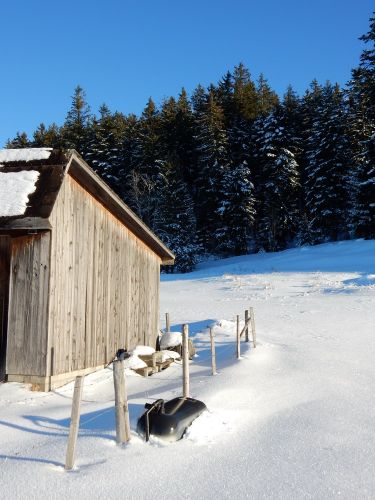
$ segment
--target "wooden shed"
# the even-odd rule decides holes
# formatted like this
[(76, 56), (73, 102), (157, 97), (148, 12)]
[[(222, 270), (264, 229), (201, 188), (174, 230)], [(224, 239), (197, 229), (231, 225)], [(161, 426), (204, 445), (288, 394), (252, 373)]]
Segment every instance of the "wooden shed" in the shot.
[(159, 296), (160, 264), (173, 264), (174, 255), (92, 170), (74, 150), (66, 151), (44, 149), (0, 150), (0, 379), (30, 383), (38, 390), (49, 390), (70, 381), (78, 374), (84, 374), (104, 366), (111, 361), (119, 348), (132, 349), (136, 344), (155, 345), (159, 327)]

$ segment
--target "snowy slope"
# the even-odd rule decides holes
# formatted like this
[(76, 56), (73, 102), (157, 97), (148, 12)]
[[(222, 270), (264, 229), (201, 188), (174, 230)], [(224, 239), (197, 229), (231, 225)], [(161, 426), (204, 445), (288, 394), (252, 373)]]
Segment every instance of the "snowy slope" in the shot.
[[(178, 498), (337, 498), (373, 498), (375, 494), (374, 468), (375, 464), (375, 362), (374, 326), (375, 322), (375, 241), (353, 241), (269, 254), (241, 257), (202, 264), (195, 273), (162, 277), (161, 321), (167, 310), (176, 331), (184, 321), (189, 323), (199, 354), (191, 364), (191, 394), (205, 402), (210, 411), (199, 418), (182, 441), (169, 445), (156, 442), (145, 444), (135, 433), (136, 420), (146, 401), (161, 397), (169, 398), (181, 394), (181, 365), (176, 365), (147, 379), (136, 376), (128, 376), (133, 435), (131, 443), (123, 449), (115, 446), (112, 375), (110, 367), (86, 378), (76, 470), (70, 473), (63, 472), (73, 384), (49, 394), (32, 393), (20, 384), (0, 385), (0, 490), (4, 498), (113, 498), (146, 499), (153, 495)], [(234, 318), (250, 305), (255, 308), (258, 343), (257, 350), (242, 343), (242, 360), (236, 361), (234, 354)], [(218, 376), (210, 376), (209, 346), (207, 326), (216, 324)]]

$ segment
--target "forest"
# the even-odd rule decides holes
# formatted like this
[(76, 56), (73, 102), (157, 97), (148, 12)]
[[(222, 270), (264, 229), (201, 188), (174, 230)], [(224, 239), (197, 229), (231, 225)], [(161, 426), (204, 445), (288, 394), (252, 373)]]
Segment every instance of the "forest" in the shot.
[(375, 18), (373, 17), (367, 34), (362, 36), (363, 50), (359, 61), (345, 87), (330, 82), (320, 83), (315, 79), (301, 97), (290, 86), (283, 97), (277, 95), (262, 74), (255, 82), (248, 69), (241, 63), (223, 76), (218, 83), (204, 87), (200, 85), (189, 96), (183, 88), (178, 96), (165, 99), (158, 107), (150, 97), (140, 116), (111, 111), (104, 103), (96, 115), (91, 112), (84, 90), (80, 86), (76, 87), (65, 121), (62, 125), (41, 123), (30, 138), (23, 131), (7, 142), (7, 147), (47, 147), (76, 149), (88, 163), (159, 237), (176, 255), (176, 265), (167, 272), (186, 272), (192, 270), (197, 262), (209, 256), (223, 257), (264, 251), (271, 252), (298, 246), (355, 238), (375, 239)]

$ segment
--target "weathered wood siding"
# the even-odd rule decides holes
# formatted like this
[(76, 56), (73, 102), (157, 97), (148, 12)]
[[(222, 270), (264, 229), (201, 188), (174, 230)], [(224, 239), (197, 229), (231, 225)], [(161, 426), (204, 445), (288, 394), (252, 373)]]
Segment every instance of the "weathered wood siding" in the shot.
[(110, 361), (120, 347), (132, 348), (138, 343), (154, 345), (158, 329), (160, 259), (113, 216), (68, 174), (63, 183), (50, 219), (52, 225), (49, 327), (49, 343), (52, 359), (50, 364), (53, 375), (102, 365)]
[(6, 343), (7, 323), (8, 305), (9, 283), (10, 257), (10, 236), (0, 236), (0, 381), (2, 380), (6, 372), (5, 368), (6, 354)]
[(37, 235), (11, 238), (10, 302), (9, 300), (6, 368), (7, 374), (46, 376), (46, 369), (48, 353), (47, 339), (48, 325), (49, 282), (50, 264), (50, 231)]

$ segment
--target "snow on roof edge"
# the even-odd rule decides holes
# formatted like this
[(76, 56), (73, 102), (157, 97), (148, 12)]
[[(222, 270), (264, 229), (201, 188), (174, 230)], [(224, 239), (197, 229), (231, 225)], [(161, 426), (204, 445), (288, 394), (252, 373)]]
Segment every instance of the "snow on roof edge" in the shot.
[(29, 200), (29, 196), (36, 190), (36, 183), (39, 177), (39, 172), (32, 170), (27, 171), (15, 172), (0, 172), (0, 217), (19, 216), (24, 214), (27, 208)]
[(0, 167), (3, 167), (2, 163), (17, 162), (26, 162), (40, 160), (44, 160), (49, 158), (54, 148), (23, 148), (21, 149), (0, 149)]

